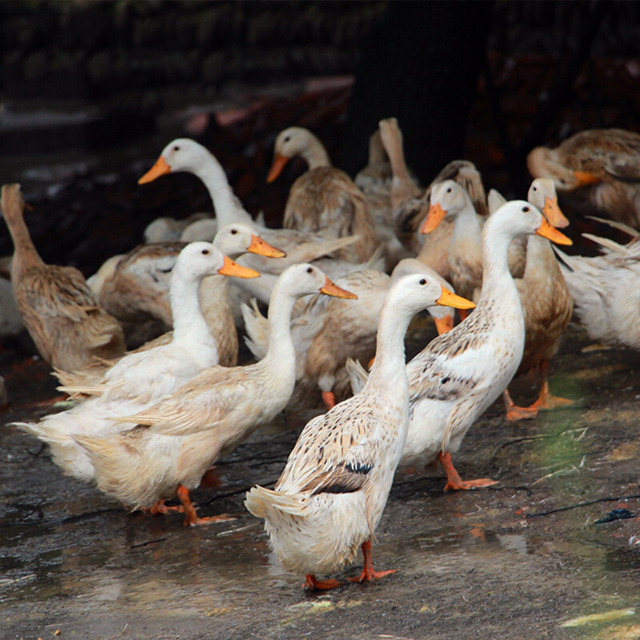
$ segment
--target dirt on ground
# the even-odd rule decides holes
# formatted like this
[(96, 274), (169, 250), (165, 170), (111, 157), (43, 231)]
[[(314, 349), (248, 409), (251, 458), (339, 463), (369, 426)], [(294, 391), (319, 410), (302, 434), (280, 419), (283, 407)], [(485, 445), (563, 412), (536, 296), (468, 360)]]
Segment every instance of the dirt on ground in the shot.
[[(485, 490), (445, 493), (442, 470), (435, 467), (397, 476), (373, 548), (374, 564), (378, 570), (397, 569), (396, 573), (362, 586), (345, 580), (361, 571), (361, 558), (339, 577), (345, 585), (325, 593), (307, 593), (302, 587), (303, 577), (283, 572), (271, 551), (261, 523), (243, 508), (244, 492), (253, 485), (275, 482), (301, 427), (314, 414), (289, 411), (261, 430), (218, 465), (221, 487), (193, 492), (202, 515), (229, 514), (236, 520), (185, 529), (180, 515), (156, 516), (127, 512), (92, 487), (64, 476), (38, 441), (9, 426), (0, 427), (0, 637), (4, 639), (172, 640), (264, 638), (407, 639), (627, 639), (640, 638), (640, 489), (637, 464), (640, 455), (638, 354), (623, 350), (592, 350), (585, 334), (573, 325), (551, 368), (551, 390), (576, 402), (566, 409), (543, 412), (534, 420), (507, 423), (498, 401), (471, 429), (455, 459), (463, 478), (490, 476), (500, 482)], [(0, 352), (0, 362), (11, 400), (1, 422), (38, 418), (53, 409), (46, 403), (57, 395), (46, 364), (32, 357), (18, 340)], [(417, 319), (408, 338), (408, 354), (415, 352), (434, 332), (429, 321)], [(532, 376), (519, 379), (510, 388), (520, 403), (535, 399), (539, 382)]]

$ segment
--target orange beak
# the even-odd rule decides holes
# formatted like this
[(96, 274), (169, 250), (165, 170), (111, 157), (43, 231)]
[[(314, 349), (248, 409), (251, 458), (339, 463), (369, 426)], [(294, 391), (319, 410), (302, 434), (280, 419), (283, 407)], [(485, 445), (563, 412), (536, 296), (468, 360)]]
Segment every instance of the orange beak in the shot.
[(444, 219), (446, 212), (439, 203), (437, 203), (430, 206), (430, 208), (427, 217), (422, 224), (419, 230), (420, 234), (426, 234), (432, 232), (440, 223)]
[(474, 303), (453, 293), (444, 287), (442, 287), (442, 295), (435, 301), (439, 305), (447, 306), (461, 309), (472, 309), (476, 307)]
[(566, 245), (573, 245), (572, 241), (566, 236), (550, 225), (544, 217), (543, 217), (541, 225), (536, 229), (535, 233), (540, 236), (544, 237), (557, 244)]
[(232, 276), (247, 279), (259, 277), (260, 273), (254, 270), (238, 264), (234, 261), (226, 256), (224, 256), (224, 261), (223, 266), (216, 272), (221, 275)]
[(286, 257), (287, 253), (270, 245), (259, 236), (252, 234), (252, 240), (250, 245), (246, 251), (267, 257), (276, 258)]
[(151, 169), (138, 180), (138, 184), (145, 184), (150, 182), (156, 179), (161, 176), (165, 175), (171, 172), (171, 168), (161, 155)]
[(577, 171), (573, 171), (574, 176), (577, 182), (577, 186), (583, 186), (600, 182), (600, 179), (594, 174), (590, 172)]
[(289, 160), (289, 158), (278, 153), (276, 153), (271, 167), (266, 180), (269, 183), (273, 182), (280, 174)]
[(553, 198), (545, 197), (545, 203), (542, 211), (549, 223), (556, 228), (564, 228), (568, 226), (569, 222), (560, 209), (558, 203), (557, 198)]
[(325, 282), (323, 286), (320, 290), (321, 293), (332, 296), (340, 298), (351, 299), (357, 299), (357, 295), (350, 292), (337, 286), (326, 276)]
[(442, 318), (434, 318), (434, 320), (438, 334), (441, 335), (452, 329), (454, 325), (454, 319), (452, 315), (448, 315)]

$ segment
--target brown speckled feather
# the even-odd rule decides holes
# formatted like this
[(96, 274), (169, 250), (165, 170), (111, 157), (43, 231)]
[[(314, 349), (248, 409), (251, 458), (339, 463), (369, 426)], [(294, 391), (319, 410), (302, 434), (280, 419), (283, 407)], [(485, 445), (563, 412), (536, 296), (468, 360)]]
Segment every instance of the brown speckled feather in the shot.
[(304, 232), (323, 232), (339, 237), (354, 235), (360, 236), (360, 240), (351, 246), (336, 252), (338, 258), (361, 262), (368, 260), (376, 248), (375, 235), (367, 204), (363, 195), (350, 178), (341, 170), (327, 166), (311, 169), (297, 179), (292, 186), (284, 215), (283, 227)]
[[(559, 340), (571, 318), (573, 307), (573, 300), (549, 242), (545, 239), (532, 237), (529, 242), (529, 256), (523, 279), (515, 281), (520, 294), (525, 322), (526, 332), (524, 352), (518, 373), (524, 373), (536, 366), (543, 360), (549, 360), (557, 351)], [(534, 243), (540, 246), (535, 248)]]
[(368, 405), (359, 406), (359, 399), (355, 397), (335, 406), (331, 413), (319, 416), (310, 421), (303, 430), (291, 454), (286, 468), (275, 487), (275, 491), (286, 485), (288, 493), (302, 492), (310, 494), (355, 491), (361, 489), (366, 485), (369, 473), (373, 468), (376, 460), (380, 434), (370, 434), (374, 409)]
[(124, 341), (121, 327), (117, 321), (102, 308), (79, 271), (72, 267), (45, 266), (31, 268), (23, 272), (16, 289), (16, 302), (28, 329), (42, 356), (55, 367), (67, 370), (82, 369), (95, 363), (97, 358), (113, 358), (124, 353)]
[(119, 261), (112, 275), (105, 281), (100, 293), (100, 301), (108, 311), (117, 317), (126, 320), (138, 321), (152, 317), (161, 319), (169, 327), (172, 323), (171, 309), (168, 294), (171, 272), (178, 255), (186, 244), (179, 242), (165, 242), (156, 244), (142, 245), (135, 248)]
[(602, 176), (605, 172), (616, 178), (626, 180), (640, 180), (640, 135), (633, 132), (617, 129), (605, 129), (601, 130), (589, 130), (581, 132), (564, 141), (557, 149), (558, 159), (571, 169), (595, 173)]
[(73, 267), (49, 266), (43, 262), (34, 246), (23, 217), (24, 201), (19, 184), (3, 185), (0, 205), (14, 244), (14, 254), (11, 265), (11, 275), (16, 303), (28, 330), (42, 356), (54, 367), (66, 370), (83, 369), (95, 363), (96, 357), (105, 359), (118, 357), (124, 353), (124, 336), (119, 323), (102, 308), (80, 272)]

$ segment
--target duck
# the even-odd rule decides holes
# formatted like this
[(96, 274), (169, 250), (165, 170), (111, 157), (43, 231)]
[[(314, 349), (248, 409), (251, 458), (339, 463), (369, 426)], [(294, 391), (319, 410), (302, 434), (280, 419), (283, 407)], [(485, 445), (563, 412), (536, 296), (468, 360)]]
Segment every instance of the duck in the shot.
[(548, 223), (540, 211), (528, 202), (516, 200), (506, 203), (488, 218), (482, 231), (483, 277), (481, 292), (476, 308), (463, 322), (433, 340), (407, 364), (410, 404), (410, 425), (400, 464), (404, 468), (439, 460), (447, 476), (446, 490), (472, 489), (492, 485), (494, 480), (486, 479), (462, 481), (451, 460), (451, 454), (458, 450), (466, 433), (476, 419), (507, 387), (520, 365), (525, 344), (525, 321), (517, 287), (509, 270), (508, 249), (514, 238), (535, 233), (561, 244), (571, 244), (571, 240)]
[[(292, 313), (291, 329), (296, 355), (296, 382), (300, 381), (304, 375), (307, 353), (311, 343), (322, 327), (326, 313), (328, 301), (332, 299), (321, 294), (297, 300)], [(357, 283), (360, 279), (354, 274), (361, 271), (373, 271), (386, 280), (389, 276), (383, 275), (384, 261), (380, 247), (367, 263), (359, 264), (332, 259), (319, 259), (313, 262), (331, 279), (343, 283), (339, 286), (348, 289), (349, 283)], [(268, 348), (269, 340), (269, 324), (267, 318), (261, 313), (256, 298), (252, 298), (249, 303), (243, 303), (241, 307), (246, 335), (245, 343), (256, 359), (263, 358)]]
[(11, 264), (11, 277), (17, 306), (27, 329), (43, 359), (52, 366), (61, 369), (71, 371), (89, 367), (98, 360), (120, 357), (125, 351), (124, 335), (120, 323), (103, 308), (89, 287), (80, 271), (72, 267), (45, 264), (34, 245), (24, 220), (23, 211), (26, 204), (19, 184), (7, 184), (2, 187), (0, 206), (14, 245), (14, 252)]
[[(350, 384), (345, 367), (346, 359), (350, 357), (366, 364), (376, 356), (376, 328), (383, 303), (392, 285), (399, 279), (409, 274), (421, 274), (429, 277), (451, 291), (451, 286), (435, 272), (416, 259), (402, 259), (390, 276), (375, 270), (360, 271), (338, 280), (335, 284), (354, 292), (359, 298), (353, 302), (330, 298), (325, 306), (324, 321), (310, 344), (304, 360), (304, 374), (300, 384), (300, 394), (308, 401), (313, 395), (312, 387), (319, 389), (325, 406), (329, 409), (333, 407), (337, 398), (343, 399), (350, 395)], [(453, 327), (453, 308), (446, 306), (434, 305), (427, 310), (434, 319), (439, 334)]]
[(349, 580), (366, 582), (388, 575), (395, 570), (374, 571), (371, 548), (375, 530), (382, 516), (405, 441), (409, 423), (408, 390), (404, 351), (404, 337), (412, 316), (421, 309), (438, 304), (472, 305), (447, 291), (438, 282), (420, 274), (404, 276), (391, 287), (381, 310), (377, 334), (377, 355), (367, 382), (359, 393), (335, 406), (325, 414), (315, 417), (304, 427), (273, 490), (257, 485), (246, 494), (245, 507), (256, 517), (263, 518), (272, 547), (285, 570), (306, 575), (304, 586), (312, 590), (335, 588), (341, 584), (335, 579), (318, 579), (318, 575), (334, 574), (352, 562), (361, 548), (365, 560), (362, 575)]
[[(459, 295), (473, 300), (482, 285), (483, 269), (483, 250), (481, 235), (484, 219), (477, 214), (470, 197), (463, 187), (453, 180), (446, 180), (431, 186), (431, 204), (427, 218), (423, 222), (420, 228), (421, 233), (428, 234), (437, 228), (442, 220), (446, 217), (454, 219), (453, 229), (448, 248), (448, 264), (451, 281)], [(509, 249), (510, 267), (515, 277), (523, 277), (526, 252), (524, 243), (518, 239)], [(466, 313), (460, 313), (462, 319), (466, 318)]]
[(272, 182), (278, 177), (289, 160), (300, 155), (308, 164), (308, 170), (295, 180), (290, 190), (283, 218), (283, 228), (305, 232), (322, 233), (328, 237), (345, 237), (353, 235), (360, 236), (357, 242), (335, 254), (337, 258), (358, 262), (367, 261), (376, 249), (377, 243), (373, 223), (365, 197), (347, 174), (332, 166), (328, 155), (320, 140), (307, 129), (300, 127), (290, 127), (280, 132), (275, 142), (273, 163), (267, 177), (267, 182)]
[[(506, 417), (508, 421), (535, 417), (540, 410), (571, 404), (570, 400), (552, 396), (549, 391), (548, 376), (549, 359), (557, 352), (560, 339), (571, 319), (573, 308), (573, 300), (549, 240), (537, 235), (530, 235), (527, 242), (525, 267), (523, 277), (514, 281), (519, 292), (525, 320), (525, 342), (523, 356), (515, 376), (536, 368), (540, 371), (542, 382), (539, 398), (530, 407), (517, 407), (506, 388), (503, 396), (507, 412)], [(548, 222), (556, 228), (563, 228), (570, 224), (559, 208), (554, 183), (550, 179), (538, 178), (533, 181), (528, 191), (527, 200), (545, 215)]]
[(554, 247), (561, 260), (559, 265), (574, 302), (574, 312), (592, 340), (616, 347), (624, 347), (640, 351), (640, 328), (637, 321), (637, 310), (640, 305), (640, 234), (632, 228), (609, 221), (601, 220), (631, 235), (632, 239), (628, 244), (624, 245), (590, 234), (582, 234), (587, 238), (601, 245), (603, 253), (595, 257), (573, 256), (568, 255)]
[(640, 222), (640, 134), (616, 128), (610, 129), (593, 129), (580, 132), (567, 139), (556, 148), (536, 147), (528, 154), (527, 163), (530, 174), (535, 178), (548, 178), (553, 180), (557, 189), (563, 192), (581, 192), (593, 206), (614, 220), (639, 228)]
[(383, 198), (384, 202), (383, 207), (388, 208), (390, 204), (390, 192), (392, 176), (390, 161), (383, 144), (380, 130), (378, 127), (371, 135), (369, 139), (369, 143), (368, 164), (354, 177), (354, 183), (366, 197), (373, 194), (378, 194)]
[[(420, 228), (430, 209), (432, 188), (436, 185), (447, 180), (454, 180), (468, 193), (477, 213), (484, 218), (488, 214), (484, 186), (480, 174), (472, 162), (464, 160), (454, 160), (444, 167), (425, 190), (416, 190), (404, 180), (400, 181), (397, 190), (398, 198), (394, 204), (394, 220), (397, 233), (407, 248), (417, 254), (417, 258), (431, 268), (447, 281), (452, 282), (448, 261), (449, 245), (453, 231), (453, 219), (446, 218), (428, 235), (420, 233)], [(395, 171), (395, 175), (404, 175), (407, 170), (402, 168), (404, 157), (399, 146), (396, 163), (400, 166)]]
[(189, 491), (198, 486), (204, 474), (217, 460), (231, 451), (261, 425), (269, 421), (286, 406), (295, 385), (295, 355), (289, 325), (291, 313), (295, 302), (301, 296), (319, 292), (333, 296), (354, 297), (351, 293), (338, 288), (316, 267), (306, 262), (286, 268), (274, 289), (269, 310), (271, 340), (267, 354), (259, 363), (242, 367), (213, 367), (206, 369), (151, 408), (116, 421), (136, 425), (129, 430), (102, 438), (77, 434), (74, 439), (88, 451), (95, 471), (97, 488), (132, 509), (149, 508), (161, 501), (177, 494), (186, 515), (184, 524), (188, 526), (220, 521), (222, 517), (199, 518), (190, 500)]
[[(219, 364), (220, 360), (217, 340), (201, 310), (200, 289), (207, 276), (231, 276), (247, 278), (260, 277), (257, 271), (239, 265), (221, 252), (214, 244), (203, 242), (194, 242), (186, 245), (180, 253), (172, 270), (169, 293), (172, 313), (173, 331), (163, 341), (154, 341), (152, 346), (125, 355), (106, 371), (98, 383), (91, 386), (63, 386), (58, 389), (69, 394), (80, 394), (98, 396), (111, 400), (123, 397), (139, 400), (144, 403), (160, 399), (191, 378), (200, 370)], [(238, 225), (230, 225), (231, 229), (239, 233)]]
[[(176, 252), (188, 245), (176, 243), (160, 243), (156, 245), (141, 245), (107, 269), (109, 260), (97, 271), (109, 270), (103, 277), (105, 283), (98, 289), (100, 297), (108, 292), (109, 308), (116, 308), (118, 314), (131, 316), (140, 309), (154, 312), (170, 327), (173, 323), (173, 314), (171, 309), (169, 283), (176, 260)], [(225, 277), (212, 276), (204, 279), (200, 286), (200, 306), (210, 333), (216, 341), (219, 363), (228, 367), (235, 366), (238, 359), (238, 336), (230, 301), (228, 282)], [(283, 251), (267, 243), (247, 225), (238, 223), (225, 225), (216, 235), (214, 242), (216, 249), (225, 255), (235, 259), (247, 252), (277, 259), (284, 255)], [(62, 384), (59, 390), (71, 393), (76, 401), (82, 401), (86, 395), (101, 389), (101, 380), (115, 361), (101, 361), (86, 370), (70, 372), (54, 369), (54, 374)], [(171, 343), (173, 332), (168, 331), (128, 353), (137, 353)], [(164, 310), (169, 301), (169, 311)]]
[(126, 355), (108, 369), (95, 386), (60, 387), (64, 391), (71, 394), (81, 393), (92, 397), (69, 410), (47, 416), (38, 423), (13, 423), (18, 427), (50, 445), (53, 460), (67, 474), (84, 481), (92, 480), (94, 470), (86, 450), (76, 444), (72, 435), (85, 433), (101, 435), (123, 428), (111, 419), (147, 408), (195, 376), (199, 371), (218, 364), (218, 351), (216, 341), (212, 335), (199, 307), (198, 293), (201, 282), (209, 275), (244, 277), (258, 277), (257, 272), (237, 264), (223, 254), (211, 243), (196, 242), (188, 245), (181, 252), (172, 271), (170, 296), (174, 320), (174, 330), (169, 343)]
[[(402, 135), (395, 118), (380, 120), (378, 129), (370, 138), (369, 165), (356, 176), (355, 183), (361, 189), (368, 203), (377, 240), (384, 248), (386, 263), (386, 270), (391, 272), (401, 259), (414, 257), (415, 254), (402, 243), (396, 232), (393, 213), (399, 190), (404, 197), (403, 179), (410, 188), (419, 191), (412, 175), (406, 167), (402, 149)], [(390, 157), (394, 158), (393, 169)], [(409, 195), (415, 195), (412, 190)]]
[[(229, 184), (225, 172), (215, 156), (199, 143), (187, 138), (172, 140), (163, 150), (160, 156), (151, 169), (138, 180), (138, 184), (147, 184), (167, 174), (184, 171), (196, 175), (206, 186), (214, 205), (217, 224), (221, 226), (233, 223), (247, 224), (270, 245), (280, 248), (287, 255), (277, 259), (266, 259), (256, 255), (244, 256), (240, 263), (257, 270), (263, 275), (268, 274), (278, 275), (287, 267), (293, 264), (312, 261), (340, 250), (357, 241), (356, 237), (342, 238), (328, 238), (322, 234), (307, 232), (301, 232), (291, 229), (271, 229), (257, 223), (244, 208)], [(243, 284), (251, 282), (247, 279)]]
[[(149, 303), (142, 302), (147, 295), (160, 310), (164, 308), (165, 300), (169, 300), (169, 312), (164, 315), (167, 324), (172, 325), (174, 311), (171, 302), (171, 287), (164, 284), (167, 277), (173, 282), (173, 271), (176, 260), (174, 256), (175, 250), (181, 246), (183, 251), (189, 245), (160, 244), (151, 255), (143, 248), (155, 245), (143, 245), (137, 248), (115, 267), (117, 275), (110, 276), (109, 284), (113, 300), (118, 302), (120, 309), (130, 309), (129, 301), (134, 301), (139, 308), (145, 305), (149, 309)], [(217, 349), (217, 363), (226, 366), (236, 366), (238, 354), (238, 337), (230, 305), (228, 281), (226, 277), (211, 276), (204, 279), (199, 285), (199, 306)], [(236, 223), (223, 226), (214, 238), (214, 245), (218, 252), (235, 259), (247, 252), (276, 259), (284, 256), (284, 252), (268, 244), (247, 225)], [(103, 362), (80, 372), (54, 371), (63, 386), (58, 389), (72, 394), (76, 400), (82, 400), (83, 396), (101, 393), (103, 379), (114, 362)], [(174, 334), (169, 331), (133, 350), (130, 355), (170, 344)], [(135, 257), (141, 255), (145, 257), (141, 264), (136, 264)], [(242, 267), (248, 273), (258, 274), (257, 271)], [(116, 295), (120, 287), (123, 297)]]

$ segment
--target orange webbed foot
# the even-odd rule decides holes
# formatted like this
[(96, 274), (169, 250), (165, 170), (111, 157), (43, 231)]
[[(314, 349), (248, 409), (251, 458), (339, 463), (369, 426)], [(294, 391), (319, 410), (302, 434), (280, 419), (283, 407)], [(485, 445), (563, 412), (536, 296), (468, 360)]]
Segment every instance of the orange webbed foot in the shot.
[(370, 581), (374, 579), (383, 577), (390, 574), (397, 572), (397, 570), (376, 571), (372, 570), (369, 571), (365, 568), (362, 573), (359, 577), (354, 577), (348, 578), (349, 581), (354, 582), (362, 583)]
[(235, 520), (236, 518), (223, 514), (217, 516), (213, 516), (201, 518), (197, 516), (195, 507), (193, 505), (190, 499), (188, 490), (184, 485), (179, 485), (177, 491), (178, 496), (184, 509), (185, 517), (184, 526), (193, 526), (206, 525), (218, 522), (222, 522)]
[(160, 500), (147, 510), (149, 514), (154, 515), (166, 515), (170, 512), (175, 511), (175, 512), (184, 513), (184, 509), (182, 505), (172, 506), (168, 506), (165, 504), (165, 500)]
[(454, 482), (448, 481), (444, 487), (444, 491), (457, 490), (469, 490), (487, 487), (496, 484), (499, 482), (488, 478), (480, 478), (482, 479)]
[(508, 409), (506, 414), (505, 419), (510, 422), (525, 419), (534, 419), (538, 415), (539, 409), (538, 407), (519, 407), (514, 405)]
[(488, 487), (498, 482), (488, 478), (465, 481), (461, 479), (451, 460), (451, 454), (447, 452), (446, 453), (440, 452), (438, 458), (447, 476), (447, 482), (444, 489), (445, 491), (454, 490), (467, 490)]
[(305, 581), (303, 584), (303, 588), (306, 588), (312, 591), (319, 590), (326, 590), (330, 589), (335, 588), (341, 585), (339, 581), (335, 579), (323, 580), (319, 580), (312, 574), (307, 574), (305, 577)]
[(219, 522), (224, 522), (233, 521), (237, 519), (237, 518), (230, 516), (226, 514), (221, 514), (221, 515), (205, 517), (197, 517), (193, 518), (188, 515), (185, 519), (184, 526), (196, 526), (207, 525)]
[(361, 545), (364, 561), (364, 566), (362, 574), (359, 577), (349, 578), (350, 581), (359, 583), (368, 582), (374, 579), (383, 577), (392, 573), (394, 573), (398, 570), (376, 571), (373, 568), (371, 550), (371, 541), (367, 540)]

